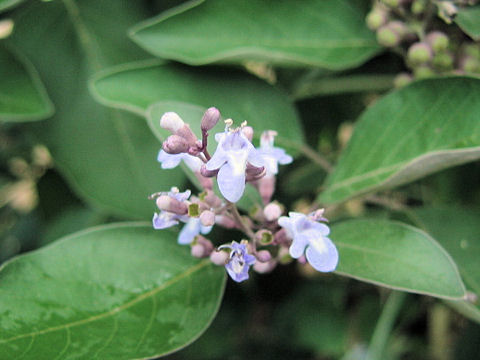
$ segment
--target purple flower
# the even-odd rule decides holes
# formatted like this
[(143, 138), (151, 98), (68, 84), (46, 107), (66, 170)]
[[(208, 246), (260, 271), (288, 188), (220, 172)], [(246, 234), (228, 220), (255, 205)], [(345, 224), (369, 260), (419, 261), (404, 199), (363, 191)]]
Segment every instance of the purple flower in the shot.
[(228, 262), (225, 266), (227, 271), (229, 275), (233, 280), (237, 282), (241, 282), (248, 279), (249, 275), (248, 273), (250, 266), (254, 264), (256, 260), (254, 256), (247, 253), (247, 246), (243, 243), (238, 243), (233, 241), (231, 245), (223, 245), (219, 247), (219, 249), (226, 248), (232, 249), (231, 250)]
[(275, 176), (278, 172), (278, 164), (284, 165), (290, 163), (294, 160), (290, 155), (286, 154), (285, 150), (274, 146), (274, 139), (277, 134), (276, 131), (269, 130), (262, 133), (260, 141), (260, 146), (259, 151), (264, 161), (266, 172), (266, 176)]
[(179, 165), (182, 159), (188, 167), (194, 172), (199, 172), (201, 167), (203, 163), (198, 157), (190, 155), (186, 153), (172, 154), (167, 153), (162, 149), (159, 153), (157, 157), (157, 161), (161, 162), (161, 169), (170, 169), (174, 168)]
[(227, 129), (224, 133), (217, 133), (215, 138), (218, 143), (216, 151), (206, 165), (206, 169), (210, 171), (219, 169), (217, 179), (220, 191), (227, 200), (231, 202), (237, 202), (241, 197), (245, 188), (245, 181), (246, 177), (245, 173), (247, 162), (256, 167), (263, 167), (263, 160), (259, 153), (241, 131), (241, 127), (234, 130)]
[(194, 217), (188, 219), (185, 226), (182, 229), (179, 235), (178, 239), (178, 243), (183, 245), (190, 244), (194, 240), (195, 236), (199, 235), (200, 233), (204, 234), (208, 234), (211, 230), (213, 226), (203, 226), (199, 218), (192, 218)]
[(288, 235), (294, 240), (289, 249), (290, 255), (294, 258), (299, 258), (305, 253), (307, 261), (317, 270), (323, 272), (327, 272), (334, 271), (338, 263), (338, 252), (334, 244), (327, 236), (330, 231), (328, 226), (317, 221), (322, 219), (318, 211), (308, 215), (296, 212), (289, 212), (289, 217), (281, 216), (277, 223), (286, 230)]

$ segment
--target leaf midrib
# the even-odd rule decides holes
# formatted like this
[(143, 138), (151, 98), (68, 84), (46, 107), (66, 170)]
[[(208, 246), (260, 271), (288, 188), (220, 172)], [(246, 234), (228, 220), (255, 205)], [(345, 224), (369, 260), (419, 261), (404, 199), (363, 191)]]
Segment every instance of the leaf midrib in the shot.
[(19, 335), (5, 339), (0, 339), (0, 344), (3, 344), (20, 339), (44, 334), (69, 328), (86, 324), (109, 317), (129, 308), (142, 301), (149, 298), (166, 289), (207, 266), (210, 265), (210, 261), (204, 260), (203, 261), (170, 279), (161, 285), (145, 293), (141, 294), (135, 298), (121, 305), (116, 307), (109, 311), (96, 315), (80, 320), (56, 326), (33, 332)]

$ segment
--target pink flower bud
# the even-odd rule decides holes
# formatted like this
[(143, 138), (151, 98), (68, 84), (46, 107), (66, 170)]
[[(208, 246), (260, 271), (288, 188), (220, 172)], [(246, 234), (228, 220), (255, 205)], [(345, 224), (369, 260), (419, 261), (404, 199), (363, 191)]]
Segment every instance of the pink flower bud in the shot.
[(174, 198), (167, 195), (161, 195), (156, 199), (156, 203), (157, 207), (161, 210), (164, 210), (175, 214), (182, 215), (187, 214), (188, 210), (188, 208), (186, 204), (177, 200)]
[(203, 226), (213, 226), (215, 223), (215, 214), (214, 212), (209, 210), (204, 210), (200, 215), (200, 220)]
[(184, 153), (188, 151), (189, 146), (184, 138), (181, 137), (176, 135), (171, 135), (163, 142), (162, 147), (165, 152), (169, 154), (175, 154)]
[(204, 247), (203, 246), (199, 244), (196, 244), (191, 247), (191, 254), (192, 256), (197, 258), (201, 258), (205, 257)]
[(261, 250), (256, 253), (256, 258), (261, 262), (266, 262), (270, 261), (272, 257), (271, 256), (270, 252), (267, 250)]
[(174, 134), (181, 128), (184, 126), (184, 123), (177, 113), (173, 112), (168, 112), (164, 114), (163, 114), (160, 120), (160, 126), (163, 128), (168, 130)]
[[(191, 148), (197, 148), (197, 139), (195, 135), (190, 128), (188, 124), (185, 124), (175, 132), (175, 135), (177, 135), (185, 139), (185, 140)], [(194, 155), (196, 154), (192, 154), (190, 155)]]
[(220, 113), (218, 109), (214, 107), (210, 107), (212, 108), (207, 109), (201, 121), (201, 130), (206, 132), (213, 128), (216, 125), (220, 118)]
[(275, 260), (270, 260), (272, 261), (264, 262), (255, 262), (255, 264), (253, 266), (254, 271), (261, 274), (270, 272), (276, 267), (277, 263), (277, 261)]
[(264, 208), (263, 213), (267, 221), (274, 221), (278, 219), (282, 214), (282, 210), (281, 206), (277, 203), (273, 202), (269, 204)]
[(217, 215), (216, 218), (216, 224), (223, 226), (221, 227), (230, 228), (237, 228), (237, 225), (235, 221), (229, 217), (224, 215)]
[(213, 189), (213, 181), (211, 178), (203, 176), (200, 172), (195, 172), (195, 175), (198, 180), (199, 180), (200, 184), (203, 189)]
[(252, 127), (248, 126), (244, 126), (242, 129), (242, 132), (249, 141), (251, 142), (253, 138), (254, 131)]
[(201, 235), (197, 235), (195, 238), (195, 242), (191, 248), (191, 252), (192, 256), (199, 258), (203, 258), (209, 256), (212, 252), (214, 248), (214, 247), (210, 240), (207, 239)]
[(213, 251), (210, 255), (210, 259), (215, 265), (224, 266), (225, 266), (228, 261), (229, 255), (227, 252), (223, 251)]
[(277, 245), (290, 245), (291, 243), (291, 238), (290, 240), (285, 229), (283, 227), (281, 230), (277, 231), (274, 235), (274, 239), (273, 243)]
[(268, 204), (270, 201), (275, 190), (275, 183), (276, 181), (274, 176), (266, 176), (257, 181), (257, 187), (260, 194), (264, 203), (264, 204)]

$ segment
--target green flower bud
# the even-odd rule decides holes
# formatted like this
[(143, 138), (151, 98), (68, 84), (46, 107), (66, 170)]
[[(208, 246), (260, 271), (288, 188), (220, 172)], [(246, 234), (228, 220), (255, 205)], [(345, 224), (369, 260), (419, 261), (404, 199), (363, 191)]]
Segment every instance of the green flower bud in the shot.
[(441, 71), (448, 71), (453, 69), (454, 58), (452, 54), (450, 53), (443, 52), (434, 55), (432, 63), (436, 69), (440, 70)]
[(378, 43), (383, 46), (388, 47), (393, 47), (399, 45), (402, 40), (402, 35), (393, 23), (393, 21), (383, 26), (378, 29), (376, 35)]
[(408, 50), (407, 59), (413, 66), (428, 63), (432, 58), (432, 51), (430, 46), (426, 43), (421, 42), (417, 42), (412, 45)]
[(480, 61), (477, 59), (473, 57), (467, 57), (461, 61), (461, 69), (465, 71), (467, 73), (480, 73)]
[(392, 8), (396, 8), (400, 6), (401, 2), (401, 0), (381, 0), (384, 4)]
[(426, 38), (427, 43), (430, 45), (434, 52), (442, 52), (446, 50), (448, 48), (449, 44), (449, 40), (447, 36), (447, 35), (442, 32), (438, 31), (434, 31), (429, 33)]
[(425, 0), (414, 0), (411, 6), (411, 12), (415, 15), (420, 15), (424, 13), (427, 4)]
[(414, 69), (414, 74), (416, 79), (422, 79), (429, 78), (435, 76), (435, 71), (434, 73), (433, 69), (428, 66), (424, 65), (423, 65)]
[(394, 86), (395, 88), (399, 88), (403, 87), (407, 85), (413, 80), (412, 75), (411, 75), (407, 73), (399, 73), (394, 79)]
[(367, 26), (372, 30), (376, 30), (386, 23), (388, 19), (387, 14), (387, 12), (377, 7), (370, 11), (367, 16), (366, 19)]

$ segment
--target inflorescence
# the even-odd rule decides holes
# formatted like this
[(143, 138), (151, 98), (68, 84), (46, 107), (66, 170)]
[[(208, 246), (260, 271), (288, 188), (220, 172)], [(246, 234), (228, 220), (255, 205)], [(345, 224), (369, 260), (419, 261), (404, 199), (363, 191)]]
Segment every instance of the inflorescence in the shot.
[[(318, 271), (325, 272), (335, 271), (338, 261), (338, 253), (336, 247), (328, 237), (330, 230), (323, 215), (323, 208), (307, 214), (292, 212), (283, 217), (284, 206), (272, 200), (279, 166), (291, 163), (293, 159), (283, 149), (274, 146), (276, 131), (268, 130), (261, 133), (259, 149), (252, 144), (254, 130), (245, 122), (235, 128), (231, 119), (225, 120), (225, 131), (214, 135), (218, 145), (212, 157), (207, 150), (209, 132), (220, 120), (220, 112), (212, 106), (205, 113), (201, 122), (202, 139), (197, 139), (190, 127), (174, 112), (165, 112), (160, 121), (161, 127), (170, 131), (171, 135), (164, 141), (157, 158), (163, 169), (171, 169), (183, 162), (194, 174), (203, 190), (196, 197), (188, 190), (182, 192), (174, 186), (170, 191), (151, 194), (160, 212), (153, 215), (153, 228), (164, 229), (181, 223), (185, 223), (178, 237), (178, 244), (190, 244), (192, 255), (198, 258), (209, 258), (214, 264), (225, 266), (228, 274), (236, 283), (248, 279), (250, 266), (258, 273), (265, 273), (274, 269), (277, 264), (293, 258), (303, 263), (307, 262)], [(263, 203), (257, 210), (248, 215), (241, 215), (235, 203), (241, 199), (247, 183), (251, 183), (258, 191)], [(210, 232), (214, 225), (242, 231), (247, 238), (215, 246), (204, 236)], [(219, 195), (214, 190), (214, 177), (218, 183)]]

